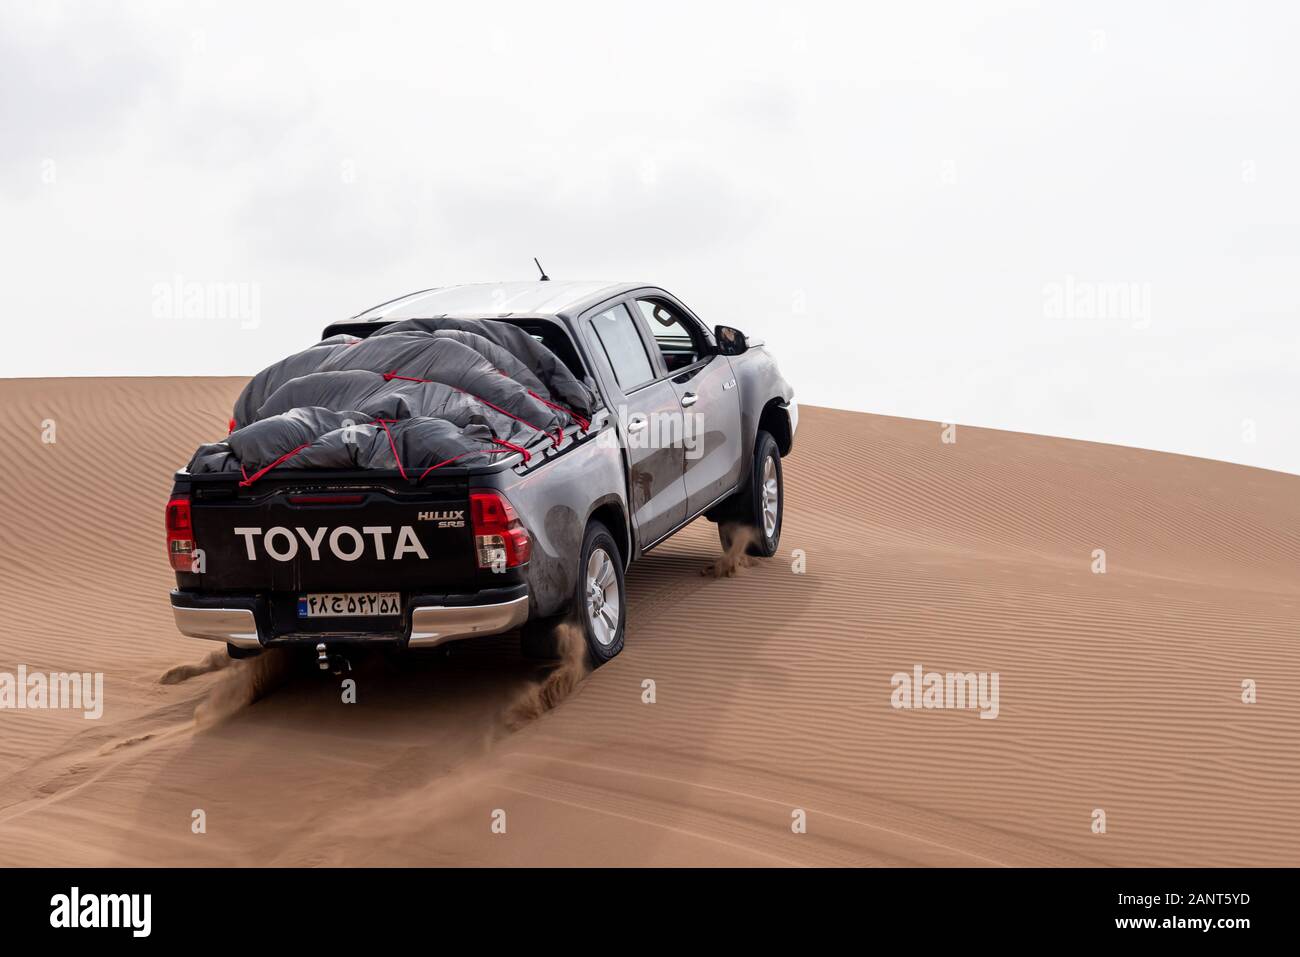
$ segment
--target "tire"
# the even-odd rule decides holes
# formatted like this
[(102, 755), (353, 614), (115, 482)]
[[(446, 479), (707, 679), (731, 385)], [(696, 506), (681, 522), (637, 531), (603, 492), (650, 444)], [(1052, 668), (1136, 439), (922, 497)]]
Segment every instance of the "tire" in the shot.
[(601, 522), (591, 522), (586, 530), (581, 551), (573, 610), (578, 616), (593, 666), (600, 667), (623, 650), (627, 604), (621, 555), (613, 536)]
[(262, 648), (253, 649), (243, 648), (227, 642), (227, 653), (230, 658), (236, 660), (243, 660), (253, 658), (262, 654), (263, 650)]
[[(578, 561), (574, 596), (566, 614), (529, 620), (520, 631), (520, 650), (525, 657), (545, 660), (562, 658), (557, 629), (568, 620), (583, 633), (588, 658), (594, 667), (600, 667), (623, 650), (626, 615), (626, 599), (622, 562), (617, 544), (606, 527), (598, 522), (591, 522), (585, 533)], [(588, 573), (589, 567), (594, 571), (604, 567), (600, 604), (602, 608), (617, 606), (616, 624), (610, 626), (608, 614), (592, 613), (589, 590), (594, 577)], [(603, 565), (596, 556), (597, 551), (604, 554), (606, 561)]]
[(718, 523), (719, 537), (724, 550), (729, 551), (733, 546), (738, 527), (747, 531), (753, 540), (746, 546), (747, 554), (760, 557), (772, 557), (778, 549), (782, 529), (784, 500), (783, 477), (780, 453), (775, 441), (768, 432), (760, 430), (756, 436), (754, 455), (747, 484), (718, 509)]

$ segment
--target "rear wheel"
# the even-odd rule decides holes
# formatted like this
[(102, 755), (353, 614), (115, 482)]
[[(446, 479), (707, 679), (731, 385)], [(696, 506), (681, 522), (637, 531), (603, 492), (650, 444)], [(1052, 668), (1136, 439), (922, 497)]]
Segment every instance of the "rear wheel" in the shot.
[(588, 650), (593, 663), (598, 666), (613, 658), (623, 649), (626, 606), (622, 563), (619, 551), (612, 536), (601, 523), (592, 523), (585, 536), (578, 599)]
[(737, 536), (744, 536), (749, 539), (745, 549), (748, 554), (761, 557), (771, 557), (776, 553), (779, 543), (783, 517), (783, 477), (779, 450), (773, 437), (761, 429), (756, 435), (755, 450), (747, 486), (725, 502), (718, 512), (719, 536), (724, 550), (730, 550), (736, 543)]
[(240, 660), (256, 657), (262, 654), (263, 650), (262, 648), (253, 649), (240, 647), (231, 643), (227, 643), (227, 649), (228, 655), (231, 659)]
[(592, 522), (587, 528), (579, 556), (575, 592), (568, 615), (529, 621), (521, 631), (521, 650), (525, 656), (539, 658), (561, 657), (557, 630), (566, 621), (571, 621), (582, 631), (588, 656), (595, 666), (605, 664), (623, 649), (626, 614), (626, 599), (621, 555), (612, 535), (602, 523)]

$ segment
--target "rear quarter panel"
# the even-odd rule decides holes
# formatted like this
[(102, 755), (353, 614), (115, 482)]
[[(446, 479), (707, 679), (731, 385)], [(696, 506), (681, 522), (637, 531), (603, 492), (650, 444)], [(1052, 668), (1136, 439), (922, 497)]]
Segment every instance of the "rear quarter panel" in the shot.
[(560, 612), (575, 594), (578, 557), (586, 525), (592, 513), (606, 503), (614, 503), (627, 515), (625, 468), (621, 448), (615, 443), (601, 441), (599, 434), (588, 437), (580, 446), (521, 475), (501, 476), (499, 487), (511, 503), (533, 540), (528, 575), (531, 597), (530, 609), (533, 616), (548, 616)]

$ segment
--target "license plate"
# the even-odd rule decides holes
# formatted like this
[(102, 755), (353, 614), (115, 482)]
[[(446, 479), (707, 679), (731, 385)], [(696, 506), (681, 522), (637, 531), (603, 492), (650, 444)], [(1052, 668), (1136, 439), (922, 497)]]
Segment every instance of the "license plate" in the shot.
[(299, 597), (297, 614), (299, 618), (379, 616), (396, 616), (401, 614), (400, 592), (365, 592), (361, 593), (311, 593)]

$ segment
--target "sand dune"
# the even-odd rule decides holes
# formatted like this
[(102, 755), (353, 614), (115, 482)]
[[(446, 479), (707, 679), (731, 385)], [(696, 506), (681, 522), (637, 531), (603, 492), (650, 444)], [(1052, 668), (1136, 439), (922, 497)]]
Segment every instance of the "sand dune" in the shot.
[[(178, 636), (171, 623), (161, 517), (172, 468), (223, 429), (241, 379), (0, 380), (4, 488), (0, 559), (6, 627), (0, 638), (0, 670), (105, 671), (106, 706), (99, 722), (68, 711), (0, 711), (0, 863), (12, 865), (465, 864), (1283, 865), (1300, 859), (1300, 477), (1172, 455), (965, 427), (946, 445), (934, 423), (807, 408), (786, 474), (789, 503), (777, 558), (713, 575), (721, 553), (713, 527), (700, 521), (630, 571), (627, 651), (605, 669), (557, 676), (516, 656), (513, 635), (474, 641), (399, 669), (378, 658), (357, 666), (358, 704), (341, 704), (338, 680), (269, 659), (193, 668), (218, 647)], [(999, 672), (1001, 705), (995, 721), (969, 711), (892, 709), (891, 674), (925, 670)], [(117, 450), (123, 432), (146, 451), (128, 461)], [(1242, 703), (1242, 680), (1257, 682), (1258, 702)], [(1106, 811), (1107, 833), (1091, 832), (1093, 809)], [(191, 833), (193, 810), (206, 812), (207, 833)], [(1093, 573), (1094, 549), (1105, 550), (1107, 573)], [(806, 834), (791, 831), (794, 811), (806, 813)], [(42, 442), (43, 421), (54, 420), (57, 442)], [(506, 812), (506, 833), (491, 831), (495, 810)], [(654, 681), (656, 703), (642, 703), (645, 680)]]

